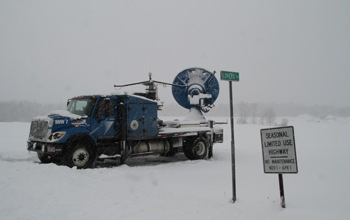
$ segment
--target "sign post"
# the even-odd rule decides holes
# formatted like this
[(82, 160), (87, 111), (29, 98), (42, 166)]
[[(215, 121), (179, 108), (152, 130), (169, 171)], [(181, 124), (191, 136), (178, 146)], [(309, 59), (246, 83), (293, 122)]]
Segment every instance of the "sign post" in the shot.
[(233, 195), (232, 202), (235, 203), (236, 199), (236, 183), (235, 164), (235, 152), (234, 133), (234, 122), (233, 103), (233, 96), (232, 81), (239, 81), (239, 73), (237, 72), (220, 71), (221, 79), (222, 80), (229, 81), (229, 87), (230, 107), (230, 111), (231, 131), (231, 153), (232, 173), (232, 189)]
[(287, 127), (283, 127), (266, 129), (261, 129), (261, 139), (263, 158), (264, 172), (278, 174), (279, 180), (280, 195), (281, 201), (281, 206), (286, 209), (284, 191), (283, 178), (282, 174), (287, 173), (298, 173), (297, 161), (296, 154), (295, 144), (294, 129), (292, 125)]

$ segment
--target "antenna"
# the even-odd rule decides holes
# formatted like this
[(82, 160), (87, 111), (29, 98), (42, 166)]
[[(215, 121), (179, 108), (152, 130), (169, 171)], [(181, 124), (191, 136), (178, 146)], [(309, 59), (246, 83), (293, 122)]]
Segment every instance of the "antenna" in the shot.
[(205, 119), (202, 112), (209, 112), (213, 105), (219, 94), (219, 84), (215, 76), (215, 71), (212, 73), (204, 69), (200, 68), (188, 68), (179, 73), (174, 79), (173, 84), (178, 86), (173, 86), (172, 91), (173, 97), (178, 103), (180, 105), (185, 108), (190, 109), (189, 115), (187, 116), (185, 120), (193, 120), (194, 116), (198, 120), (205, 122)]

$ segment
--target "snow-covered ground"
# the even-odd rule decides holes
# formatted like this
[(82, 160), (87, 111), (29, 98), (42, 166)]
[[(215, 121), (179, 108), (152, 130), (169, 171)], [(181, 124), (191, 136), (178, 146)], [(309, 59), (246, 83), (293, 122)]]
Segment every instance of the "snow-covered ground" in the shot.
[[(260, 130), (269, 126), (235, 124), (236, 164), (237, 200), (234, 204), (229, 201), (232, 199), (230, 125), (221, 125), (225, 130), (225, 142), (214, 146), (214, 158), (209, 160), (190, 161), (180, 154), (170, 159), (156, 156), (131, 159), (130, 164), (117, 167), (79, 170), (53, 164), (40, 164), (35, 153), (26, 152), (26, 144), (30, 123), (0, 123), (0, 219), (55, 219), (59, 220), (82, 219), (174, 219), (179, 220), (192, 219), (240, 219), (244, 220), (257, 219), (302, 219), (309, 220), (332, 219), (350, 219), (350, 192), (349, 188), (350, 174), (350, 118), (341, 118), (330, 116), (322, 120), (305, 115), (294, 118), (288, 118), (290, 125), (294, 126), (299, 174), (283, 174), (287, 209), (281, 208), (279, 198), (278, 174), (264, 174), (263, 169), (260, 135)], [(225, 121), (225, 118), (217, 118), (218, 121)]]

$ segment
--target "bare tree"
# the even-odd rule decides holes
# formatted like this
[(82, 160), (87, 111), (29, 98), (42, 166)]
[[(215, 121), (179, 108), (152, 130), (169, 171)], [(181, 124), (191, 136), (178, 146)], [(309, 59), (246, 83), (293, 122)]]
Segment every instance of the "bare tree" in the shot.
[(262, 118), (261, 117), (262, 121), (262, 123), (263, 125), (265, 121), (267, 125), (273, 125), (276, 119), (276, 115), (273, 108), (270, 106), (268, 107), (263, 111)]
[(241, 124), (245, 124), (247, 123), (247, 119), (249, 112), (249, 104), (242, 101), (238, 104), (238, 111), (239, 117), (237, 123)]
[(289, 121), (287, 120), (289, 119), (283, 118), (281, 124), (281, 126), (287, 126)]
[(274, 109), (270, 106), (266, 108), (265, 108), (263, 112), (261, 113), (260, 118), (260, 124), (265, 125), (265, 124), (268, 125), (273, 125), (276, 119), (276, 115)]
[(257, 123), (258, 109), (258, 104), (256, 103), (252, 103), (250, 106), (251, 117), (252, 123), (252, 124), (256, 124)]

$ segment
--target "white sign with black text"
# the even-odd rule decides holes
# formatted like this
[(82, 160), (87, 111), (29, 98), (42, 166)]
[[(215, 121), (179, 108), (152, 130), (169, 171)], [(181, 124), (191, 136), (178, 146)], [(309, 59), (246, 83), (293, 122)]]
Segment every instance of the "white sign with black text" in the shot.
[(272, 128), (266, 129), (261, 129), (261, 138), (263, 158), (264, 170), (265, 173), (277, 173), (281, 174), (286, 173), (298, 173), (297, 161), (296, 154), (295, 146), (294, 129), (292, 125), (287, 127)]

